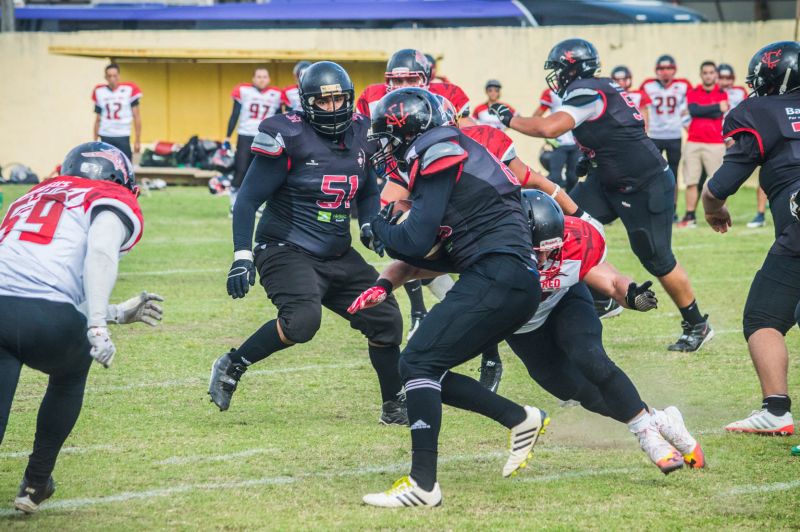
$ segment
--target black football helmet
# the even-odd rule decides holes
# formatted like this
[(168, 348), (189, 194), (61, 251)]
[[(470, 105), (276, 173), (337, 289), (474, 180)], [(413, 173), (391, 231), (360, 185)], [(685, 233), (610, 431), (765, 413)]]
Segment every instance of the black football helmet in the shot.
[(565, 93), (568, 85), (576, 79), (593, 77), (600, 67), (599, 55), (593, 44), (583, 39), (567, 39), (556, 44), (549, 53), (544, 65), (545, 70), (550, 70), (546, 77), (548, 87), (562, 97)]
[(559, 205), (547, 194), (537, 189), (524, 189), (522, 193), (522, 200), (523, 210), (527, 216), (532, 238), (534, 252), (548, 252), (547, 259), (544, 264), (539, 264), (539, 273), (546, 279), (552, 279), (559, 273), (562, 263), (562, 253), (564, 241), (564, 215)]
[(457, 125), (457, 116), (458, 114), (454, 106), (447, 98), (443, 96), (438, 94), (434, 94), (434, 96), (439, 103), (443, 117), (443, 125), (453, 126)]
[(293, 74), (295, 79), (299, 80), (305, 71), (312, 64), (308, 61), (303, 60), (296, 63), (293, 69)]
[(119, 184), (136, 193), (135, 177), (133, 167), (127, 156), (119, 149), (107, 143), (101, 142), (88, 142), (77, 146), (68, 153), (62, 163), (60, 173), (65, 176), (81, 177), (86, 179), (110, 181)]
[(438, 99), (425, 89), (410, 87), (388, 92), (378, 103), (371, 117), (371, 128), (368, 136), (369, 140), (378, 141), (382, 148), (376, 152), (370, 160), (375, 168), (392, 167), (394, 161), (402, 161), (409, 146), (423, 133), (438, 126), (446, 125), (447, 118)]
[(394, 86), (394, 80), (400, 78), (409, 78), (416, 77), (419, 79), (417, 87), (427, 88), (430, 83), (432, 65), (421, 51), (413, 49), (401, 49), (393, 54), (387, 64), (385, 75), (385, 80), (387, 91), (388, 92), (398, 88)]
[(750, 60), (746, 82), (752, 90), (751, 96), (780, 95), (795, 91), (800, 87), (800, 74), (798, 62), (800, 58), (800, 43), (793, 41), (783, 41), (770, 44), (759, 50)]
[[(354, 101), (354, 86), (347, 72), (338, 64), (328, 61), (322, 61), (310, 65), (303, 73), (299, 84), (300, 100), (306, 119), (310, 124), (321, 136), (333, 140), (338, 139), (352, 124)], [(346, 98), (344, 104), (338, 109), (326, 111), (315, 105), (316, 98), (342, 95)]]

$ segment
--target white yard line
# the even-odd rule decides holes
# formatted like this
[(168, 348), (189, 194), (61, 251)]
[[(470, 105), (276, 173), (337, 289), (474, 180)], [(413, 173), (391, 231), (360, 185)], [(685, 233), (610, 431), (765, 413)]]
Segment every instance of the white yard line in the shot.
[[(168, 276), (177, 275), (196, 274), (217, 273), (221, 275), (228, 275), (224, 266), (217, 268), (178, 269), (142, 271), (120, 271), (119, 276), (123, 278), (126, 277)], [(391, 263), (388, 261), (367, 261), (368, 264), (380, 270)]]
[(276, 448), (255, 448), (238, 452), (219, 455), (203, 455), (175, 456), (153, 462), (156, 465), (178, 465), (193, 464), (209, 462), (217, 462), (249, 457), (261, 454), (277, 452)]
[[(63, 447), (60, 452), (60, 454), (84, 454), (97, 451), (107, 452), (112, 451), (117, 451), (118, 449), (110, 445), (89, 445), (91, 446), (79, 447)], [(9, 458), (27, 458), (31, 452), (30, 450), (28, 451), (20, 451), (0, 453), (0, 459)]]
[(731, 489), (723, 494), (729, 496), (763, 493), (767, 493), (791, 490), (800, 488), (800, 480), (793, 480), (795, 481), (750, 485), (738, 486)]
[(545, 475), (526, 476), (518, 479), (519, 482), (530, 482), (535, 483), (559, 481), (566, 479), (619, 474), (630, 474), (638, 471), (642, 471), (642, 468), (623, 468), (595, 469), (590, 469)]

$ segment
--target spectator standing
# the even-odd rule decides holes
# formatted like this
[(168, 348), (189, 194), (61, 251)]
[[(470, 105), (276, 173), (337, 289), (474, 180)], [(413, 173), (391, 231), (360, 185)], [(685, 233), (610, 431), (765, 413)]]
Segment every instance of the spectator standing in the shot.
[(134, 139), (133, 152), (140, 153), (142, 123), (139, 104), (142, 96), (140, 88), (133, 82), (120, 82), (120, 68), (115, 62), (105, 66), (105, 84), (99, 84), (93, 89), (92, 96), (96, 117), (94, 127), (93, 140), (100, 140), (119, 149), (132, 161), (132, 153), (130, 139), (132, 121), (134, 126)]
[(721, 165), (725, 150), (722, 134), (722, 123), (724, 115), (730, 108), (727, 93), (717, 84), (718, 74), (716, 64), (711, 61), (704, 61), (701, 65), (701, 84), (690, 90), (687, 96), (687, 106), (692, 119), (688, 129), (688, 136), (684, 158), (684, 180), (686, 187), (686, 214), (678, 225), (680, 227), (696, 227), (695, 211), (698, 203), (698, 187), (703, 171), (708, 175), (713, 175)]
[(496, 103), (501, 103), (509, 108), (513, 114), (517, 114), (516, 110), (508, 104), (500, 101), (502, 85), (499, 80), (493, 79), (489, 79), (485, 86), (485, 90), (487, 98), (486, 102), (476, 107), (472, 115), (473, 119), (479, 124), (484, 125), (488, 125), (501, 130), (507, 129), (502, 123), (497, 116), (489, 112), (489, 106)]
[[(570, 130), (554, 139), (548, 139), (547, 142), (553, 146), (548, 177), (553, 182), (569, 193), (577, 182), (576, 168), (580, 154), (573, 135)], [(548, 111), (552, 114), (558, 112), (562, 104), (562, 99), (557, 93), (550, 89), (545, 89), (541, 94), (539, 107), (533, 114), (537, 117), (543, 116)]]

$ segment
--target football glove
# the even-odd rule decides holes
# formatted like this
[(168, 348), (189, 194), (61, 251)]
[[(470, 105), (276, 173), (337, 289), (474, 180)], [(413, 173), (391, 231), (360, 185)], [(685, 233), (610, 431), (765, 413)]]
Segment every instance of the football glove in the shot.
[(644, 312), (657, 308), (658, 301), (654, 292), (650, 288), (652, 285), (652, 281), (648, 281), (639, 286), (635, 282), (629, 284), (626, 296), (626, 302), (629, 308), (639, 311)]
[(109, 305), (107, 321), (112, 323), (121, 324), (128, 324), (138, 322), (142, 322), (153, 327), (157, 326), (158, 322), (162, 320), (163, 314), (162, 307), (156, 302), (163, 302), (164, 298), (157, 294), (150, 293), (143, 291), (138, 295), (121, 303), (114, 305)]
[(489, 106), (489, 113), (497, 117), (501, 122), (504, 126), (509, 127), (512, 119), (514, 115), (511, 109), (507, 105), (500, 103), (495, 103)]
[(348, 314), (354, 314), (361, 310), (373, 307), (383, 302), (389, 296), (389, 291), (383, 286), (377, 285), (369, 288), (360, 294), (347, 309)]
[(399, 210), (396, 212), (394, 212), (395, 202), (390, 202), (379, 211), (379, 216), (385, 220), (390, 225), (395, 225), (401, 216), (402, 216), (403, 212)]
[(576, 164), (576, 168), (575, 172), (577, 177), (583, 177), (587, 175), (590, 169), (594, 166), (591, 159), (585, 156), (581, 156)]
[(798, 193), (800, 193), (800, 190), (793, 193), (790, 197), (790, 210), (793, 217), (800, 223), (800, 198), (798, 198)]
[(116, 350), (116, 348), (111, 339), (107, 327), (90, 327), (87, 331), (87, 337), (91, 346), (90, 354), (93, 359), (107, 368), (112, 364)]
[(237, 259), (232, 264), (227, 279), (227, 291), (230, 296), (235, 299), (245, 297), (249, 290), (249, 287), (254, 285), (256, 276), (255, 267), (253, 261), (249, 259)]
[(364, 223), (360, 229), (360, 239), (362, 244), (369, 249), (375, 252), (380, 256), (383, 257), (385, 252), (385, 246), (373, 233), (370, 223)]

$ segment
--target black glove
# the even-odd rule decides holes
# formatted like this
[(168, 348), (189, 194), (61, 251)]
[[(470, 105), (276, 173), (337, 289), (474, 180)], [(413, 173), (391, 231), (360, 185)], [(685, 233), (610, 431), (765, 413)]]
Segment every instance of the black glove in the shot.
[(581, 156), (576, 164), (576, 168), (575, 172), (577, 177), (582, 177), (587, 175), (589, 170), (592, 165), (591, 159), (585, 156)]
[(800, 222), (800, 198), (798, 197), (800, 190), (794, 192), (790, 197), (790, 211), (792, 215), (796, 221)]
[(386, 221), (390, 225), (395, 225), (400, 217), (402, 216), (403, 212), (399, 210), (395, 213), (394, 210), (395, 202), (391, 202), (382, 208), (379, 212), (378, 216)]
[(648, 281), (639, 286), (635, 283), (631, 283), (629, 284), (626, 296), (626, 304), (632, 309), (639, 311), (644, 312), (657, 308), (658, 301), (654, 292), (650, 288), (652, 285), (652, 281)]
[(249, 290), (249, 286), (253, 286), (255, 282), (256, 271), (253, 261), (248, 259), (240, 259), (233, 262), (230, 269), (227, 280), (227, 291), (230, 296), (235, 299), (245, 297)]
[(373, 233), (370, 223), (364, 223), (360, 229), (360, 239), (362, 244), (369, 249), (376, 252), (379, 256), (384, 257), (385, 246)]
[(502, 122), (504, 126), (509, 127), (511, 120), (514, 116), (512, 111), (507, 105), (500, 103), (495, 103), (489, 106), (489, 113), (495, 116)]

